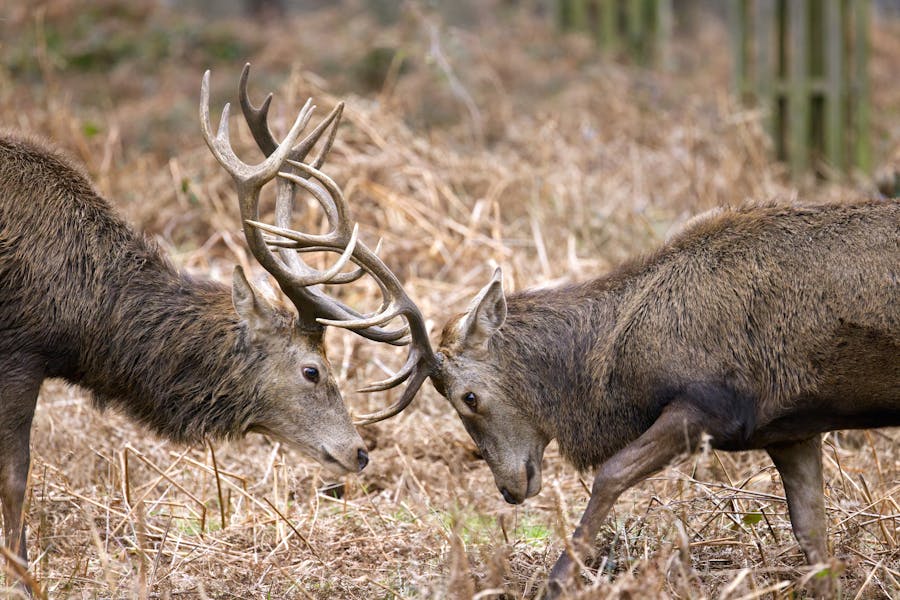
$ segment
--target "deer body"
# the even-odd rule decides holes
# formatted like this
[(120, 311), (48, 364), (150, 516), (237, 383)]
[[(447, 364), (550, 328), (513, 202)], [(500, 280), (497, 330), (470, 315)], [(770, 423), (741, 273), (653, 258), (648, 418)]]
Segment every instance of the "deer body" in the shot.
[[(264, 354), (251, 351), (248, 336), (242, 334), (241, 319), (232, 308), (231, 291), (221, 284), (199, 280), (176, 270), (156, 248), (122, 221), (79, 173), (57, 157), (26, 141), (0, 137), (0, 254), (0, 355), (41, 378), (59, 377), (92, 390), (97, 405), (118, 407), (164, 436), (183, 442), (196, 442), (209, 437), (234, 437), (244, 433), (254, 420), (259, 392), (250, 374), (259, 373)], [(202, 410), (205, 404), (218, 404), (218, 411)], [(290, 314), (280, 313), (285, 325), (291, 322)]]
[[(506, 321), (490, 339), (490, 351), (506, 376), (504, 383), (537, 423), (546, 424), (548, 437), (558, 439), (562, 453), (580, 469), (597, 466), (647, 428), (672, 399), (690, 388), (710, 416), (723, 420), (723, 436), (712, 441), (729, 450), (753, 449), (835, 428), (880, 426), (900, 408), (900, 204), (877, 203), (840, 209), (757, 209), (717, 216), (681, 234), (654, 257), (628, 265), (605, 278), (560, 288), (532, 290), (508, 296)], [(451, 324), (442, 342), (446, 361), (453, 361), (457, 330)], [(793, 415), (805, 415), (794, 424), (783, 421)]]
[(236, 267), (233, 289), (177, 271), (152, 243), (134, 232), (93, 189), (86, 177), (56, 152), (39, 143), (11, 134), (0, 134), (0, 492), (6, 545), (26, 563), (23, 509), (28, 470), (30, 429), (40, 385), (45, 378), (58, 377), (91, 390), (97, 407), (115, 407), (168, 439), (184, 443), (241, 436), (250, 431), (265, 432), (294, 446), (338, 472), (356, 472), (367, 464), (366, 448), (353, 425), (334, 380), (322, 344), (322, 327), (299, 322), (295, 313), (260, 296)]
[[(900, 201), (872, 202), (795, 208), (759, 207), (723, 211), (697, 219), (656, 253), (595, 281), (553, 289), (528, 291), (504, 297), (498, 276), (474, 301), (469, 312), (448, 322), (438, 353), (443, 360), (434, 382), (452, 403), (491, 467), (498, 487), (508, 502), (518, 503), (540, 490), (540, 461), (547, 442), (556, 438), (562, 454), (579, 469), (598, 468), (590, 502), (575, 536), (576, 549), (590, 545), (603, 519), (621, 492), (697, 446), (703, 433), (709, 433), (713, 447), (726, 450), (767, 449), (783, 478), (795, 534), (811, 563), (827, 558), (819, 434), (830, 430), (900, 425)], [(573, 573), (573, 559), (564, 553), (551, 574), (551, 591), (562, 591)]]

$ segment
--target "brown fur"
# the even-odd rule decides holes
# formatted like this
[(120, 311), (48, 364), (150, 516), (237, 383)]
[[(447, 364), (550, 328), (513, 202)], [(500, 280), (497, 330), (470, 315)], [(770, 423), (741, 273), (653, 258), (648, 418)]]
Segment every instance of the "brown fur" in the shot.
[[(230, 291), (221, 284), (196, 280), (174, 269), (151, 242), (133, 232), (93, 190), (82, 175), (56, 154), (46, 154), (41, 147), (7, 137), (0, 139), (0, 278), (4, 282), (0, 292), (0, 354), (38, 360), (46, 377), (59, 377), (91, 389), (99, 407), (117, 406), (163, 435), (179, 442), (198, 442), (207, 437), (235, 437), (245, 432), (260, 407), (246, 399), (256, 397), (255, 380), (245, 375), (256, 372), (264, 355), (252, 352), (246, 332), (231, 305)], [(280, 330), (289, 331), (292, 316), (281, 312)], [(216, 412), (198, 410), (205, 403), (220, 405)], [(215, 382), (217, 389), (210, 390), (208, 381)]]
[[(299, 331), (293, 312), (270, 305), (237, 273), (235, 293), (219, 283), (200, 280), (175, 269), (154, 244), (132, 230), (93, 189), (85, 176), (58, 152), (41, 143), (8, 133), (0, 133), (0, 494), (8, 545), (15, 547), (24, 535), (18, 525), (27, 472), (29, 431), (38, 389), (43, 378), (58, 377), (92, 390), (96, 406), (117, 408), (171, 441), (189, 443), (240, 436), (251, 430), (263, 431), (301, 447), (304, 451), (340, 469), (356, 471), (363, 462), (364, 446), (350, 420), (325, 358), (321, 335)], [(300, 376), (304, 366), (315, 366), (322, 374), (318, 384)]]
[[(595, 489), (597, 507), (607, 505), (611, 479), (621, 478), (638, 459), (635, 448), (650, 448), (644, 440), (687, 439), (650, 432), (668, 409), (687, 430), (710, 433), (714, 447), (730, 450), (765, 448), (791, 472), (793, 456), (813, 456), (804, 444), (828, 430), (900, 425), (900, 201), (890, 200), (815, 206), (753, 206), (717, 211), (695, 219), (654, 254), (627, 264), (611, 274), (589, 282), (552, 289), (527, 291), (506, 297), (506, 314), (481, 347), (466, 338), (467, 315), (452, 319), (445, 328), (439, 351), (444, 360), (439, 384), (486, 455), (506, 498), (517, 503), (538, 490), (521, 466), (502, 464), (501, 455), (524, 461), (523, 444), (539, 445), (555, 438), (564, 456), (580, 469), (602, 466)], [(504, 423), (521, 416), (522, 427), (498, 441), (490, 435), (501, 426), (491, 415), (502, 413)], [(659, 468), (685, 449), (683, 442), (670, 446), (647, 464)], [(459, 398), (470, 390), (480, 397), (479, 411), (468, 411)], [(582, 537), (588, 541), (597, 517), (589, 507)], [(526, 462), (540, 461), (542, 449), (529, 453)], [(808, 555), (819, 549), (804, 545)]]

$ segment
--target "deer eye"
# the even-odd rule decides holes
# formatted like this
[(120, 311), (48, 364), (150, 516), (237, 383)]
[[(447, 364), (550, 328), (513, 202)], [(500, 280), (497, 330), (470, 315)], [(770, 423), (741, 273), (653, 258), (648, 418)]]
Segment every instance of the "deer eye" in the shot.
[(474, 411), (477, 406), (477, 396), (472, 392), (468, 392), (462, 395), (462, 400), (465, 405), (470, 409)]
[(302, 369), (302, 373), (305, 378), (309, 381), (313, 383), (318, 383), (320, 375), (318, 369), (314, 367), (307, 366)]

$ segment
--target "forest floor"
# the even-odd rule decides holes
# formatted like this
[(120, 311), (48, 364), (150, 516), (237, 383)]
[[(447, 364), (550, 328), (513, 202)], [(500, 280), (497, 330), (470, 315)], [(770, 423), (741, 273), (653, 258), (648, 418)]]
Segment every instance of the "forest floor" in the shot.
[[(213, 113), (235, 98), (242, 65), (251, 61), (250, 96), (257, 102), (273, 91), (272, 126), (282, 132), (309, 95), (323, 116), (339, 99), (346, 102), (344, 121), (325, 170), (341, 185), (367, 244), (384, 238), (383, 256), (428, 318), (435, 339), (445, 319), (462, 310), (500, 264), (507, 290), (585, 280), (655, 247), (687, 218), (713, 207), (751, 202), (816, 202), (877, 195), (872, 177), (792, 179), (772, 157), (758, 111), (738, 106), (730, 95), (728, 44), (721, 22), (698, 17), (679, 27), (667, 69), (648, 70), (602, 56), (585, 36), (558, 34), (549, 19), (506, 2), (465, 3), (439, 14), (412, 2), (401, 15), (372, 13), (363, 2), (346, 2), (264, 23), (237, 17), (212, 18), (150, 2), (48, 0), (40, 3), (10, 3), (0, 16), (0, 125), (45, 136), (69, 153), (116, 208), (190, 272), (229, 282), (233, 264), (244, 264), (261, 285), (268, 280), (244, 247), (231, 182), (212, 158), (199, 133), (197, 111), (201, 74), (211, 68)], [(544, 491), (519, 507), (504, 503), (485, 464), (447, 402), (427, 384), (409, 409), (394, 419), (363, 428), (372, 462), (362, 474), (337, 481), (313, 461), (260, 435), (212, 447), (186, 448), (162, 441), (114, 413), (98, 413), (83, 390), (55, 380), (44, 384), (34, 425), (28, 520), (33, 573), (50, 598), (535, 598), (588, 500), (591, 476), (567, 466), (552, 443), (544, 459)], [(705, 451), (624, 493), (605, 524), (580, 593), (589, 598), (796, 598), (807, 570), (791, 530), (779, 477), (765, 454)], [(889, 429), (827, 435), (825, 465), (829, 539), (845, 598), (883, 598), (900, 596), (900, 432)], [(873, 140), (879, 178), (900, 171), (900, 22), (879, 18), (872, 35)], [(367, 395), (353, 391), (402, 363), (403, 352), (330, 330), (325, 340), (348, 406), (358, 414), (394, 401), (397, 392)], [(373, 304), (378, 288), (363, 281), (333, 292), (357, 307)], [(256, 157), (247, 128), (232, 122), (241, 156)], [(319, 228), (322, 217), (310, 202), (297, 227)]]

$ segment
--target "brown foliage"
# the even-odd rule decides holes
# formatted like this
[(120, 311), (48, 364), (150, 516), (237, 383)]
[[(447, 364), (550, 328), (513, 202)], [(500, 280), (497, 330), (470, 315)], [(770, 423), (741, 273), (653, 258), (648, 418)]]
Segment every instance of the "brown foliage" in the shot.
[[(678, 45), (673, 74), (634, 71), (602, 60), (586, 38), (558, 36), (546, 22), (524, 13), (505, 15), (486, 7), (479, 28), (453, 29), (423, 10), (384, 28), (353, 3), (295, 15), (262, 28), (244, 21), (207, 19), (146, 4), (139, 17), (99, 8), (101, 31), (141, 42), (138, 50), (97, 67), (78, 67), (70, 57), (112, 37), (74, 28), (87, 10), (56, 0), (42, 13), (23, 2), (0, 23), (0, 123), (49, 136), (79, 159), (105, 196), (140, 229), (150, 232), (181, 268), (227, 281), (234, 263), (252, 265), (241, 241), (230, 183), (203, 147), (196, 116), (199, 75), (211, 66), (217, 74), (213, 104), (233, 99), (233, 85), (245, 60), (254, 63), (255, 89), (276, 91), (272, 125), (280, 135), (306, 96), (313, 96), (322, 114), (339, 99), (348, 101), (344, 120), (328, 171), (342, 185), (365, 241), (385, 240), (383, 254), (426, 314), (438, 322), (463, 309), (499, 262), (512, 288), (584, 280), (660, 243), (679, 222), (712, 206), (750, 201), (860, 198), (873, 193), (867, 182), (792, 182), (769, 157), (756, 112), (738, 108), (728, 99), (727, 41), (712, 22)], [(556, 532), (556, 485), (569, 521), (582, 512), (588, 494), (552, 444), (544, 459), (545, 491), (521, 507), (508, 507), (497, 494), (489, 471), (442, 398), (428, 387), (407, 414), (364, 430), (372, 461), (362, 477), (343, 481), (341, 498), (316, 491), (334, 482), (310, 461), (259, 436), (216, 448), (217, 471), (207, 452), (164, 444), (114, 414), (101, 416), (88, 406), (81, 391), (52, 381), (44, 386), (36, 417), (29, 517), (35, 573), (54, 596), (136, 596), (142, 559), (151, 593), (299, 597), (445, 597), (451, 575), (451, 515), (455, 513), (476, 591), (501, 586), (509, 597), (534, 597), (563, 544)], [(771, 463), (762, 454), (732, 455), (708, 451), (624, 494), (600, 535), (610, 550), (592, 567), (589, 597), (740, 597), (774, 586), (782, 597), (791, 593), (802, 563)], [(874, 599), (897, 589), (897, 487), (900, 459), (896, 430), (829, 435), (824, 460), (832, 551), (847, 563), (844, 589)], [(873, 65), (877, 155), (887, 169), (898, 164), (897, 23), (881, 21), (875, 31)], [(397, 365), (402, 356), (342, 332), (328, 332), (325, 342), (341, 388), (356, 412), (371, 412), (392, 399), (354, 394), (351, 390), (382, 375), (381, 362)], [(352, 67), (374, 46), (400, 49), (407, 62), (375, 92), (360, 93)], [(481, 112), (484, 143), (473, 143), (472, 117), (429, 54), (433, 23), (441, 50)], [(347, 302), (362, 307), (380, 297), (373, 286), (335, 292)], [(675, 542), (679, 525), (686, 530), (692, 560), (688, 565)], [(297, 226), (314, 231), (321, 216), (311, 207)], [(171, 42), (164, 56), (148, 33), (163, 31)], [(241, 128), (234, 139), (252, 157), (253, 139)], [(136, 503), (144, 505), (145, 527), (139, 527)]]

